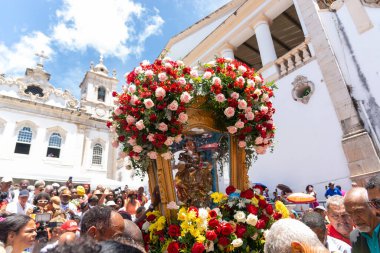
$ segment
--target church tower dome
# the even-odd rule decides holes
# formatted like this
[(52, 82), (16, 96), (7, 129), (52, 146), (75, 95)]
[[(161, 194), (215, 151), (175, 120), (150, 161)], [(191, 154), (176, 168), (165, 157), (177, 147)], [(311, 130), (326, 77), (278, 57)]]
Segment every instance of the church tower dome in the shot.
[(94, 68), (94, 72), (107, 76), (108, 76), (109, 71), (108, 70), (106, 66), (104, 65), (103, 60), (103, 55), (101, 55), (100, 58), (99, 62)]

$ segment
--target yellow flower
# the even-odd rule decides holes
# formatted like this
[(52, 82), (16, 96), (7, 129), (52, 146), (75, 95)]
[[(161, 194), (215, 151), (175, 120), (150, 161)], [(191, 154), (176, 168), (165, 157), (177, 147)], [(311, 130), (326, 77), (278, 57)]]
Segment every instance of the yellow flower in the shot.
[(164, 216), (160, 216), (162, 217), (159, 217), (156, 223), (157, 232), (158, 231), (162, 230), (165, 228), (166, 222), (166, 218)]
[(178, 215), (178, 220), (182, 221), (186, 220), (187, 214), (187, 212), (186, 208), (183, 207), (179, 210)]
[(196, 237), (200, 236), (200, 231), (192, 226), (189, 228), (190, 235), (191, 234), (194, 238), (198, 238)]
[(288, 218), (289, 216), (289, 212), (286, 206), (280, 201), (276, 201), (275, 204), (275, 208), (278, 212), (282, 214), (282, 218)]
[(254, 196), (251, 200), (251, 202), (254, 206), (258, 207), (258, 202), (260, 201), (256, 198)]
[(194, 221), (197, 217), (197, 215), (195, 211), (193, 210), (192, 210), (188, 213), (187, 218), (189, 221)]
[(215, 192), (210, 195), (213, 200), (214, 203), (219, 203), (224, 200), (228, 198), (222, 193), (218, 192)]
[(206, 239), (205, 236), (201, 235), (199, 235), (196, 239), (197, 242), (203, 243), (205, 240)]

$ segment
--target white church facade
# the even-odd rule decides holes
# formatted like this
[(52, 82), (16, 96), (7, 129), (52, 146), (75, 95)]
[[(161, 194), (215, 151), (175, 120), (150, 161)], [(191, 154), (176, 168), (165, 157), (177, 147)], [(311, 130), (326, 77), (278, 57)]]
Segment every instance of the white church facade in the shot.
[(195, 66), (200, 62), (208, 62), (216, 56), (235, 58), (256, 69), (268, 81), (275, 81), (278, 88), (275, 92), (274, 105), (276, 109), (275, 122), (277, 128), (274, 152), (260, 156), (249, 170), (250, 181), (265, 183), (272, 190), (280, 183), (292, 186), (294, 191), (304, 191), (307, 184), (313, 184), (322, 200), (326, 184), (331, 180), (345, 189), (351, 188), (351, 180), (362, 184), (370, 177), (380, 172), (380, 106), (380, 6), (379, 1), (359, 0), (233, 0), (174, 37), (169, 41), (163, 53), (174, 59), (182, 59), (186, 64)]
[(118, 82), (115, 72), (110, 77), (101, 57), (100, 63), (95, 66), (91, 65), (90, 70), (86, 73), (80, 86), (81, 92), (81, 100), (79, 101), (67, 90), (56, 89), (49, 81), (51, 75), (46, 72), (43, 66), (43, 62), (38, 63), (36, 67), (26, 69), (25, 76), (18, 78), (9, 78), (4, 75), (0, 77), (0, 175), (21, 179), (40, 179), (64, 182), (72, 175), (74, 182), (80, 183), (105, 184), (115, 184), (109, 179), (118, 179), (117, 172), (118, 167), (117, 160), (118, 151), (111, 146), (113, 137), (106, 126), (113, 104), (112, 91), (116, 90)]

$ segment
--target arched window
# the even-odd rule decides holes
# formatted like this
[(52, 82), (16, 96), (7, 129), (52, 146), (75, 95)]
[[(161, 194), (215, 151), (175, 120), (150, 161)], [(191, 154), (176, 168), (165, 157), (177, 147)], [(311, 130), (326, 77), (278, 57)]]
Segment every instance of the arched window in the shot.
[(25, 154), (29, 154), (30, 150), (31, 143), (32, 137), (32, 131), (30, 127), (24, 127), (19, 131), (15, 149), (15, 153)]
[(102, 163), (102, 155), (103, 149), (101, 145), (101, 144), (98, 143), (94, 145), (93, 149), (92, 164), (95, 165), (101, 165)]
[(101, 87), (98, 88), (98, 101), (100, 101), (105, 102), (106, 90), (105, 88), (101, 86)]
[(49, 139), (48, 147), (46, 156), (48, 157), (59, 158), (60, 156), (61, 146), (62, 138), (60, 134), (58, 133), (52, 133)]

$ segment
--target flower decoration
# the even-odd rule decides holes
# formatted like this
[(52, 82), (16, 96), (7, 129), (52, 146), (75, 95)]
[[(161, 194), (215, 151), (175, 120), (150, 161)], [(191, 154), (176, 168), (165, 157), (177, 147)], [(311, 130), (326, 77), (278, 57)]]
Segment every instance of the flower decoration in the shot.
[(218, 58), (201, 66), (204, 73), (202, 78), (199, 78), (201, 85), (197, 85), (197, 94), (207, 96), (206, 103), (204, 107), (213, 111), (216, 118), (221, 126), (232, 135), (236, 135), (238, 139), (238, 146), (247, 150), (247, 161), (250, 163), (255, 154), (264, 154), (268, 148), (272, 145), (275, 131), (275, 127), (272, 118), (275, 111), (270, 100), (273, 96), (273, 89), (276, 86), (272, 83), (265, 84), (262, 76), (256, 73), (253, 69), (238, 61), (226, 58)]
[(276, 220), (281, 218), (282, 214), (274, 210), (271, 204), (268, 203), (263, 196), (255, 193), (253, 189), (241, 191), (231, 186), (226, 189), (228, 189), (229, 194), (225, 194), (217, 192), (210, 195), (216, 207), (212, 209), (208, 208), (187, 207), (183, 206), (178, 210), (176, 219), (167, 224), (165, 220), (158, 212), (152, 213), (148, 213), (146, 221), (142, 227), (143, 235), (145, 239), (147, 252), (166, 252), (170, 253), (185, 252), (263, 252), (265, 241), (264, 234)]
[(112, 114), (111, 120), (107, 124), (111, 131), (115, 131), (118, 137), (117, 139), (113, 141), (113, 146), (117, 147), (122, 143), (123, 153), (131, 157), (134, 166), (144, 170), (148, 165), (150, 160), (154, 160), (160, 155), (165, 159), (172, 159), (172, 154), (170, 151), (170, 146), (181, 141), (183, 128), (188, 119), (186, 109), (190, 103), (193, 97), (193, 92), (192, 77), (195, 71), (189, 67), (187, 67), (180, 61), (173, 61), (168, 58), (156, 60), (152, 65), (145, 61), (143, 62), (126, 76), (128, 86), (124, 86), (122, 93), (113, 92), (114, 100), (116, 107)]

